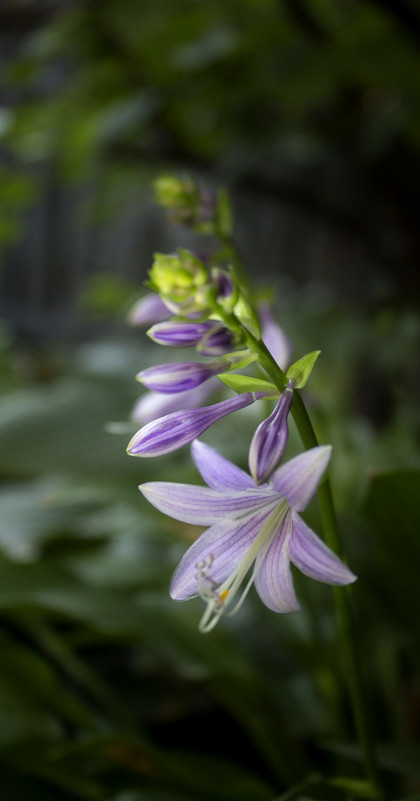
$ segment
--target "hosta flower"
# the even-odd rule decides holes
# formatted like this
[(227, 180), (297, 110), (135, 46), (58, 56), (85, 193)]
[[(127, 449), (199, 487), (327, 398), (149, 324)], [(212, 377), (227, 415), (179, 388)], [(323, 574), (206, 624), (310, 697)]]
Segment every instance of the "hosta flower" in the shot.
[(305, 574), (319, 581), (335, 585), (352, 583), (356, 577), (302, 520), (299, 514), (306, 506), (316, 489), (329, 461), (331, 446), (320, 446), (304, 452), (279, 468), (272, 476), (270, 483), (257, 486), (251, 477), (204, 443), (195, 440), (192, 447), (193, 459), (208, 487), (162, 482), (150, 482), (140, 486), (141, 493), (159, 510), (180, 521), (201, 526), (210, 526), (186, 552), (173, 578), (170, 591), (173, 600), (185, 600), (199, 594), (207, 605), (199, 627), (204, 633), (212, 629), (227, 609), (231, 614), (239, 608), (253, 583), (264, 604), (274, 612), (291, 612), (300, 608), (294, 589), (290, 566), (291, 562)]

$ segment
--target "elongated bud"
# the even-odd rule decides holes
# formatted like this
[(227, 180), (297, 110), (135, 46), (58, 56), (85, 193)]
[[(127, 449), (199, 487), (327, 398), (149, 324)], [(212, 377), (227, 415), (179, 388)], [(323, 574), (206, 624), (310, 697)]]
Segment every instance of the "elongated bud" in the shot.
[(174, 347), (188, 347), (198, 345), (203, 338), (211, 333), (215, 328), (215, 323), (209, 321), (193, 323), (195, 322), (167, 321), (152, 326), (147, 332), (148, 336), (153, 340), (159, 344)]
[(267, 481), (278, 465), (282, 457), (287, 444), (289, 434), (287, 420), (288, 415), (293, 399), (293, 382), (289, 382), (289, 386), (281, 393), (279, 400), (272, 414), (258, 426), (252, 440), (249, 452), (249, 466), (251, 474), (257, 484)]
[(228, 414), (239, 410), (253, 403), (256, 397), (251, 393), (246, 393), (210, 406), (187, 410), (181, 410), (165, 416), (146, 425), (135, 434), (128, 446), (127, 451), (130, 455), (144, 457), (158, 456), (174, 451), (198, 438), (205, 430)]
[(164, 393), (174, 393), (181, 392), (195, 388), (211, 377), (231, 369), (243, 362), (243, 354), (216, 359), (208, 363), (188, 362), (170, 363), (151, 367), (142, 371), (136, 376), (137, 380), (141, 381), (148, 389)]

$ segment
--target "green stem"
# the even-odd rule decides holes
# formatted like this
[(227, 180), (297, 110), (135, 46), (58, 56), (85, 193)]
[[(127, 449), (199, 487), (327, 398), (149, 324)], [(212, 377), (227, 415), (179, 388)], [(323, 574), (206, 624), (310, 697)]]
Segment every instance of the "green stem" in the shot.
[[(353, 711), (355, 725), (361, 747), (363, 751), (366, 775), (380, 794), (380, 789), (374, 749), (367, 712), (367, 706), (364, 701), (364, 692), (354, 626), (353, 611), (350, 602), (350, 588), (334, 587), (334, 597), (342, 652), (347, 670), (348, 682)], [(326, 543), (335, 553), (342, 554), (337, 522), (329, 480), (327, 475), (318, 490), (318, 495)], [(291, 412), (305, 449), (316, 447), (318, 442), (306, 408), (298, 391), (295, 391)], [(264, 344), (248, 332), (247, 336), (249, 347), (258, 353), (260, 363), (281, 393), (287, 383), (286, 375), (279, 367)]]

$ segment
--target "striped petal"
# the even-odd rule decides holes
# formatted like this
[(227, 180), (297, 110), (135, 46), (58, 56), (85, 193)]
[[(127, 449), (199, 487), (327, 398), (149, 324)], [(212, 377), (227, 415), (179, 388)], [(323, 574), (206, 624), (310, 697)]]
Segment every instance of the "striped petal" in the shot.
[(192, 456), (195, 464), (203, 479), (210, 488), (225, 491), (229, 489), (238, 490), (243, 490), (249, 488), (255, 489), (255, 483), (249, 475), (225, 458), (220, 455), (212, 448), (199, 440), (195, 440), (192, 444)]
[(300, 606), (295, 594), (290, 567), (289, 548), (288, 548), (291, 531), (291, 510), (288, 510), (281, 521), (277, 532), (261, 561), (257, 560), (255, 579), (254, 580), (256, 589), (263, 603), (274, 612), (285, 613), (299, 610)]
[(248, 459), (250, 472), (257, 484), (267, 481), (270, 477), (279, 463), (282, 457), (287, 444), (289, 434), (287, 418), (293, 399), (293, 389), (286, 388), (281, 394), (277, 404), (271, 415), (258, 426), (251, 442)]
[(144, 384), (148, 389), (162, 393), (177, 393), (192, 390), (213, 376), (229, 368), (231, 364), (230, 360), (223, 360), (219, 359), (210, 363), (182, 362), (157, 365), (146, 369), (137, 374), (136, 378)]
[(210, 334), (215, 328), (215, 323), (210, 321), (198, 322), (171, 321), (158, 323), (150, 328), (147, 333), (150, 338), (159, 344), (174, 347), (185, 347), (196, 346), (202, 339), (206, 335)]
[(165, 415), (178, 411), (198, 407), (208, 399), (211, 394), (220, 388), (220, 383), (218, 379), (214, 377), (194, 389), (180, 393), (168, 394), (163, 394), (155, 392), (146, 392), (138, 399), (131, 413), (131, 419), (139, 423), (144, 425)]
[(306, 575), (316, 580), (330, 584), (341, 585), (352, 583), (357, 578), (347, 567), (319, 538), (305, 523), (296, 512), (292, 512), (292, 533), (289, 544), (290, 561)]
[(252, 393), (244, 393), (211, 406), (177, 411), (149, 423), (137, 432), (128, 444), (127, 451), (130, 455), (145, 457), (159, 456), (175, 450), (191, 442), (199, 436), (214, 423), (231, 413), (250, 405), (255, 399)]
[(171, 597), (176, 600), (184, 600), (199, 593), (197, 574), (202, 570), (202, 581), (208, 581), (210, 588), (217, 587), (229, 577), (242, 560), (273, 508), (272, 504), (271, 506), (259, 511), (238, 521), (224, 519), (204, 532), (185, 554), (173, 577), (170, 589)]
[(206, 487), (178, 483), (160, 482), (149, 482), (141, 485), (139, 489), (151, 504), (164, 513), (180, 521), (196, 525), (210, 525), (217, 521), (226, 517), (232, 519), (260, 508), (278, 502), (277, 493), (263, 492), (259, 489), (247, 490), (240, 492), (225, 493)]
[(318, 446), (300, 454), (279, 468), (273, 475), (271, 481), (271, 486), (287, 499), (290, 505), (298, 511), (302, 511), (307, 505), (315, 491), (326, 469), (331, 453), (331, 446)]

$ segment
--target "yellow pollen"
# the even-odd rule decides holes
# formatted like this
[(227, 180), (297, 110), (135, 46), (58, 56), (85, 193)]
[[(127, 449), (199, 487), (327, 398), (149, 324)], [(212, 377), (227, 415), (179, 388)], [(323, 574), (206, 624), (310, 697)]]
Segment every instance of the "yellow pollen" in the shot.
[(227, 589), (220, 593), (219, 597), (220, 603), (223, 603), (229, 592), (229, 590)]

